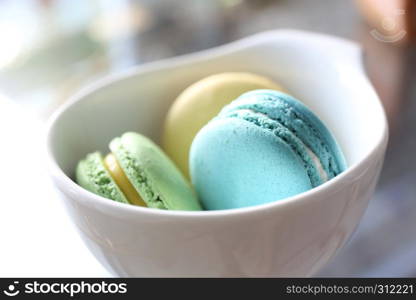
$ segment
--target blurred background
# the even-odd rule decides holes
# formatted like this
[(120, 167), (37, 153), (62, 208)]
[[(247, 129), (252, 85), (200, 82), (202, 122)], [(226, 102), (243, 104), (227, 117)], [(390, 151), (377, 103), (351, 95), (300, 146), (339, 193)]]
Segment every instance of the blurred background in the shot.
[[(7, 129), (5, 120), (6, 108), (13, 103), (14, 111), (25, 111), (26, 115), (18, 120), (29, 120), (29, 115), (41, 123), (74, 92), (100, 77), (140, 64), (217, 46), (261, 31), (282, 28), (293, 28), (320, 32), (351, 39), (360, 43), (365, 50), (364, 61), (367, 72), (384, 104), (390, 124), (390, 140), (385, 164), (377, 190), (359, 227), (349, 242), (317, 276), (416, 276), (416, 108), (416, 49), (412, 42), (416, 20), (415, 6), (412, 1), (380, 0), (345, 1), (339, 0), (185, 0), (178, 1), (160, 0), (95, 0), (85, 1), (63, 0), (0, 0), (0, 124)], [(90, 266), (71, 263), (74, 268), (71, 273), (62, 268), (61, 276), (106, 276), (100, 271), (85, 272), (81, 269)], [(34, 270), (14, 275), (54, 275), (56, 273), (38, 273)], [(29, 121), (19, 121), (23, 132), (31, 127)], [(86, 249), (80, 248), (78, 255), (83, 256)], [(14, 233), (14, 242), (20, 243)], [(15, 274), (11, 271), (3, 276)], [(46, 193), (45, 198), (54, 196)]]

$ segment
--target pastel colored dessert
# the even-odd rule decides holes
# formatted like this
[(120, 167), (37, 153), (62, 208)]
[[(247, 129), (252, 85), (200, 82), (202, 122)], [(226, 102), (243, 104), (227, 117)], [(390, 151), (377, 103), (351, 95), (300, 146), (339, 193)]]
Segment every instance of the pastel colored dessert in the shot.
[(303, 104), (287, 94), (271, 90), (257, 90), (244, 94), (223, 109), (218, 116), (201, 129), (193, 141), (190, 156), (191, 178), (200, 200), (205, 209), (212, 210), (237, 208), (266, 203), (286, 198), (311, 189), (335, 177), (345, 169), (346, 163), (342, 152), (333, 136), (316, 115)]
[(164, 128), (163, 143), (163, 147), (167, 154), (176, 164), (183, 173), (189, 178), (189, 151), (192, 141), (199, 130), (210, 120), (217, 115), (224, 106), (245, 92), (257, 89), (268, 89), (283, 90), (282, 87), (271, 80), (265, 77), (249, 73), (243, 73), (232, 72), (212, 75), (197, 82), (185, 89), (177, 98), (170, 109), (167, 115)]
[(160, 148), (149, 139), (139, 134), (133, 132), (129, 132), (112, 140), (109, 146), (111, 152), (105, 158), (98, 152), (88, 154), (85, 159), (79, 162), (76, 169), (76, 180), (79, 185), (96, 194), (115, 201), (141, 206), (171, 210), (202, 210), (194, 192), (187, 181), (169, 158), (164, 154)]

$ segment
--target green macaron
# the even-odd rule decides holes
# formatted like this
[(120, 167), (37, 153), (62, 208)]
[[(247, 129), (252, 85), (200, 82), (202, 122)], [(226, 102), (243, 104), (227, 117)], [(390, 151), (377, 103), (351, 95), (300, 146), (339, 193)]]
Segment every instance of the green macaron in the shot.
[(174, 164), (162, 151), (158, 146), (149, 139), (137, 133), (127, 132), (120, 137), (114, 138), (110, 143), (111, 153), (104, 157), (98, 152), (91, 153), (78, 163), (76, 171), (76, 180), (79, 185), (96, 194), (115, 201), (154, 208), (170, 210), (202, 210), (195, 193), (187, 181)]

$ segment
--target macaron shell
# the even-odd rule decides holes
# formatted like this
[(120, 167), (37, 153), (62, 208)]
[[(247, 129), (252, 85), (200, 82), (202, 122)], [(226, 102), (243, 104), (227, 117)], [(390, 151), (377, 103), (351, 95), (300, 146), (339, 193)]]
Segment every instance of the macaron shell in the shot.
[(244, 94), (223, 109), (219, 115), (226, 115), (233, 111), (244, 109), (251, 109), (264, 114), (273, 119), (278, 120), (291, 131), (295, 133), (316, 155), (320, 160), (329, 177), (332, 178), (343, 171), (347, 166), (345, 158), (335, 138), (325, 125), (308, 107), (298, 100), (291, 96), (282, 92), (271, 90), (256, 90)]
[(266, 115), (249, 109), (244, 109), (240, 110), (231, 111), (225, 114), (221, 114), (218, 118), (236, 118), (247, 121), (257, 126), (263, 130), (273, 133), (276, 137), (285, 142), (297, 155), (303, 162), (304, 167), (308, 174), (312, 186), (314, 187), (324, 183), (327, 179), (327, 173), (323, 170), (322, 165), (317, 164), (316, 160), (319, 160), (307, 146), (290, 130), (279, 122), (270, 118)]
[(76, 171), (76, 182), (81, 186), (89, 191), (106, 198), (120, 202), (125, 203), (129, 203), (117, 185), (114, 181), (109, 173), (104, 166), (103, 159), (102, 155), (98, 152), (93, 152), (95, 153), (88, 154), (85, 159), (80, 161), (77, 166)]
[(217, 115), (222, 108), (245, 92), (257, 89), (268, 89), (283, 90), (283, 88), (269, 79), (265, 77), (249, 73), (243, 73), (231, 72), (213, 75), (199, 81), (190, 86), (179, 95), (169, 111), (165, 122), (163, 140), (163, 147), (167, 154), (176, 164), (185, 176), (189, 178), (189, 150), (193, 139), (199, 130), (213, 118)]
[(237, 208), (256, 205), (270, 202), (289, 197), (308, 190), (312, 188), (308, 175), (299, 157), (287, 144), (272, 133), (261, 128), (247, 121), (234, 118), (217, 120), (211, 122), (202, 129), (195, 138), (191, 149), (190, 162), (192, 181), (204, 207), (209, 210)]
[(160, 148), (149, 139), (136, 133), (131, 132), (123, 134), (120, 138), (113, 139), (110, 144), (110, 149), (117, 159), (121, 167), (130, 181), (147, 205), (149, 207), (173, 210), (201, 210), (201, 207), (194, 192), (186, 180), (170, 159), (164, 154)]

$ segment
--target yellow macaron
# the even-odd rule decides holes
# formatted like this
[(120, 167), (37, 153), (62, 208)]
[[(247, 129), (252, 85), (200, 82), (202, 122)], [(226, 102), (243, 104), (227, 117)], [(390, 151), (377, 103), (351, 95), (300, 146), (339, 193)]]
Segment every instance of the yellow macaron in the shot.
[(193, 84), (183, 91), (177, 98), (168, 112), (164, 127), (163, 142), (163, 147), (166, 152), (184, 174), (189, 178), (188, 156), (191, 144), (198, 131), (220, 112), (221, 109), (242, 94), (249, 91), (259, 89), (272, 89), (282, 91), (286, 90), (270, 79), (256, 74), (241, 72), (229, 72), (212, 75), (201, 80)]

